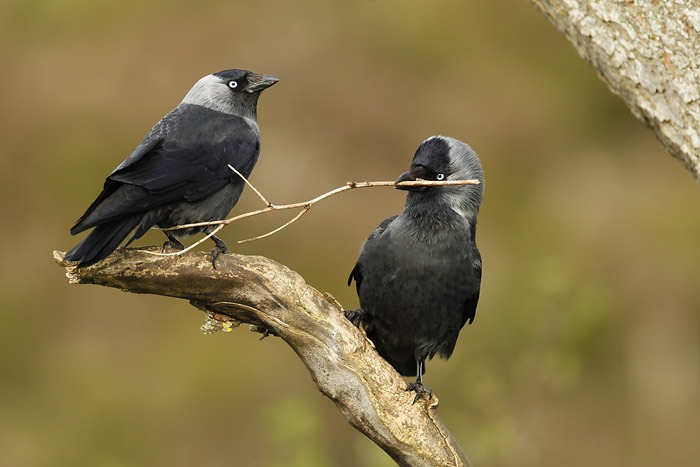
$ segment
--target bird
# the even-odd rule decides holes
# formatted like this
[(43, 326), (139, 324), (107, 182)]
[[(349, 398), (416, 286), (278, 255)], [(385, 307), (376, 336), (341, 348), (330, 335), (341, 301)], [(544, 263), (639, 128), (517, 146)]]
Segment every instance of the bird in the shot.
[(380, 355), (403, 376), (416, 376), (415, 382), (408, 384), (407, 391), (415, 391), (414, 403), (424, 396), (432, 398), (432, 389), (423, 386), (425, 362), (437, 355), (447, 360), (452, 354), (460, 331), (465, 324), (474, 322), (480, 292), (482, 261), (476, 242), (477, 217), (483, 199), (484, 175), (478, 155), (466, 143), (451, 137), (437, 135), (424, 140), (416, 150), (409, 170), (398, 177), (395, 182), (422, 180), (478, 180), (479, 184), (444, 186), (395, 186), (399, 189), (408, 191), (403, 212), (383, 220), (366, 241), (348, 279), (348, 286), (355, 280), (360, 309), (346, 311), (345, 315), (356, 325), (362, 327)]
[[(198, 80), (175, 109), (164, 116), (150, 131), (136, 148), (105, 180), (102, 191), (69, 231), (73, 235), (92, 229), (86, 237), (66, 254), (65, 260), (77, 262), (79, 268), (95, 264), (108, 256), (133, 232), (126, 245), (139, 238), (151, 227), (169, 228), (181, 225), (224, 219), (238, 201), (245, 184), (244, 180), (230, 169), (229, 164), (247, 179), (255, 166), (260, 152), (260, 132), (257, 120), (257, 104), (261, 92), (279, 81), (276, 77), (240, 69), (230, 69), (208, 75)], [(163, 231), (168, 239), (162, 248), (185, 249), (179, 239), (200, 232), (210, 234), (216, 226), (209, 226)], [(229, 251), (224, 241), (216, 236), (210, 236), (215, 245), (211, 255), (212, 266), (216, 267), (216, 257)]]

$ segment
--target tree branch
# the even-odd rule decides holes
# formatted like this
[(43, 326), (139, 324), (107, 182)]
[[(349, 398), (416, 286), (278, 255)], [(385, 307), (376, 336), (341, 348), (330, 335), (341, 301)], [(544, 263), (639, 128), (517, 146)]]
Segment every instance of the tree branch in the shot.
[(668, 151), (677, 157), (700, 183), (700, 92), (698, 85), (700, 74), (700, 8), (695, 4), (676, 0), (662, 1), (582, 0), (531, 0), (544, 14), (574, 45), (580, 55), (592, 64), (612, 91), (623, 99), (634, 115), (651, 127)]
[(332, 296), (321, 293), (305, 283), (302, 277), (285, 266), (264, 257), (229, 254), (218, 256), (216, 269), (212, 268), (210, 256), (203, 253), (164, 257), (150, 255), (147, 251), (127, 248), (118, 250), (103, 261), (89, 267), (77, 269), (74, 263), (65, 262), (63, 252), (54, 252), (55, 261), (64, 268), (70, 283), (103, 285), (135, 293), (156, 294), (188, 300), (192, 305), (207, 312), (212, 320), (219, 322), (225, 327), (242, 322), (262, 328), (286, 341), (308, 368), (319, 390), (333, 401), (353, 426), (374, 441), (401, 466), (464, 466), (470, 465), (455, 440), (436, 414), (438, 401), (436, 397), (413, 404), (413, 395), (406, 391), (406, 382), (377, 353), (368, 339), (344, 317), (342, 308)]

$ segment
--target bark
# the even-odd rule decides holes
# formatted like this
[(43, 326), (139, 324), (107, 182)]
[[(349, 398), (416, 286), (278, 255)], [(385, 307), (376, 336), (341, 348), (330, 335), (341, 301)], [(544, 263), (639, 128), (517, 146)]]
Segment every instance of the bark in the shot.
[(65, 268), (70, 283), (103, 285), (135, 293), (156, 294), (188, 300), (195, 307), (208, 313), (207, 330), (246, 323), (280, 337), (292, 348), (307, 367), (319, 390), (334, 402), (352, 426), (370, 438), (393, 458), (401, 466), (464, 466), (469, 464), (464, 454), (436, 413), (438, 402), (436, 397), (413, 404), (414, 393), (406, 391), (406, 382), (377, 353), (365, 335), (345, 318), (342, 308), (332, 296), (320, 292), (305, 283), (302, 277), (287, 267), (265, 257), (228, 254), (217, 258), (217, 269), (213, 269), (209, 254), (191, 253), (178, 256), (154, 256), (143, 250), (120, 249), (101, 262), (87, 268), (77, 269), (73, 263), (65, 263), (63, 252), (54, 252), (55, 261)]
[(573, 44), (581, 56), (590, 62), (612, 91), (623, 99), (634, 115), (651, 127), (668, 151), (675, 157), (700, 181), (700, 92), (697, 84), (700, 73), (700, 5), (697, 1), (663, 0), (531, 0), (545, 15)]

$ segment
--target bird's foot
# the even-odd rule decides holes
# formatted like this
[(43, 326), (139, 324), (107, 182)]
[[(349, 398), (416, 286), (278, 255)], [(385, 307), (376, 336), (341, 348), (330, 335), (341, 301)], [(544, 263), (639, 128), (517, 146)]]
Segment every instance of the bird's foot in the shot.
[(344, 310), (344, 315), (351, 323), (357, 327), (359, 327), (362, 320), (364, 314), (363, 310), (358, 308), (353, 310)]
[(428, 400), (433, 397), (433, 392), (431, 388), (425, 387), (422, 383), (418, 382), (408, 383), (406, 391), (414, 391), (416, 394), (413, 403), (414, 404), (426, 394)]
[(222, 245), (216, 245), (214, 249), (212, 249), (211, 254), (211, 259), (213, 268), (216, 269), (216, 261), (218, 257), (222, 254), (228, 254), (232, 252), (225, 246), (227, 245), (220, 246)]
[(260, 340), (262, 340), (270, 336), (277, 336), (277, 334), (273, 331), (263, 326), (255, 325), (250, 325), (250, 331), (252, 332), (256, 332), (261, 334)]
[(211, 255), (212, 265), (215, 270), (216, 268), (216, 259), (222, 254), (228, 254), (232, 252), (228, 248), (223, 240), (212, 234), (211, 239), (215, 244), (215, 248), (211, 251)]
[(182, 243), (175, 239), (171, 239), (163, 243), (163, 245), (161, 251), (164, 251), (163, 252), (168, 249), (174, 249), (180, 251), (184, 250), (186, 248), (185, 247)]

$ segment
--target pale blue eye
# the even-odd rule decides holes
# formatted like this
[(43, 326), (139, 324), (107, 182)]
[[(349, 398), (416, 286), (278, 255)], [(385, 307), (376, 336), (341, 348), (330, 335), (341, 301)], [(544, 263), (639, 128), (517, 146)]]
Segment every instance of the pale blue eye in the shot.
[(445, 179), (445, 175), (441, 173), (440, 173), (436, 175), (436, 180), (441, 181)]
[(235, 89), (238, 85), (238, 83), (237, 82), (232, 80), (228, 82), (228, 86), (232, 89)]

